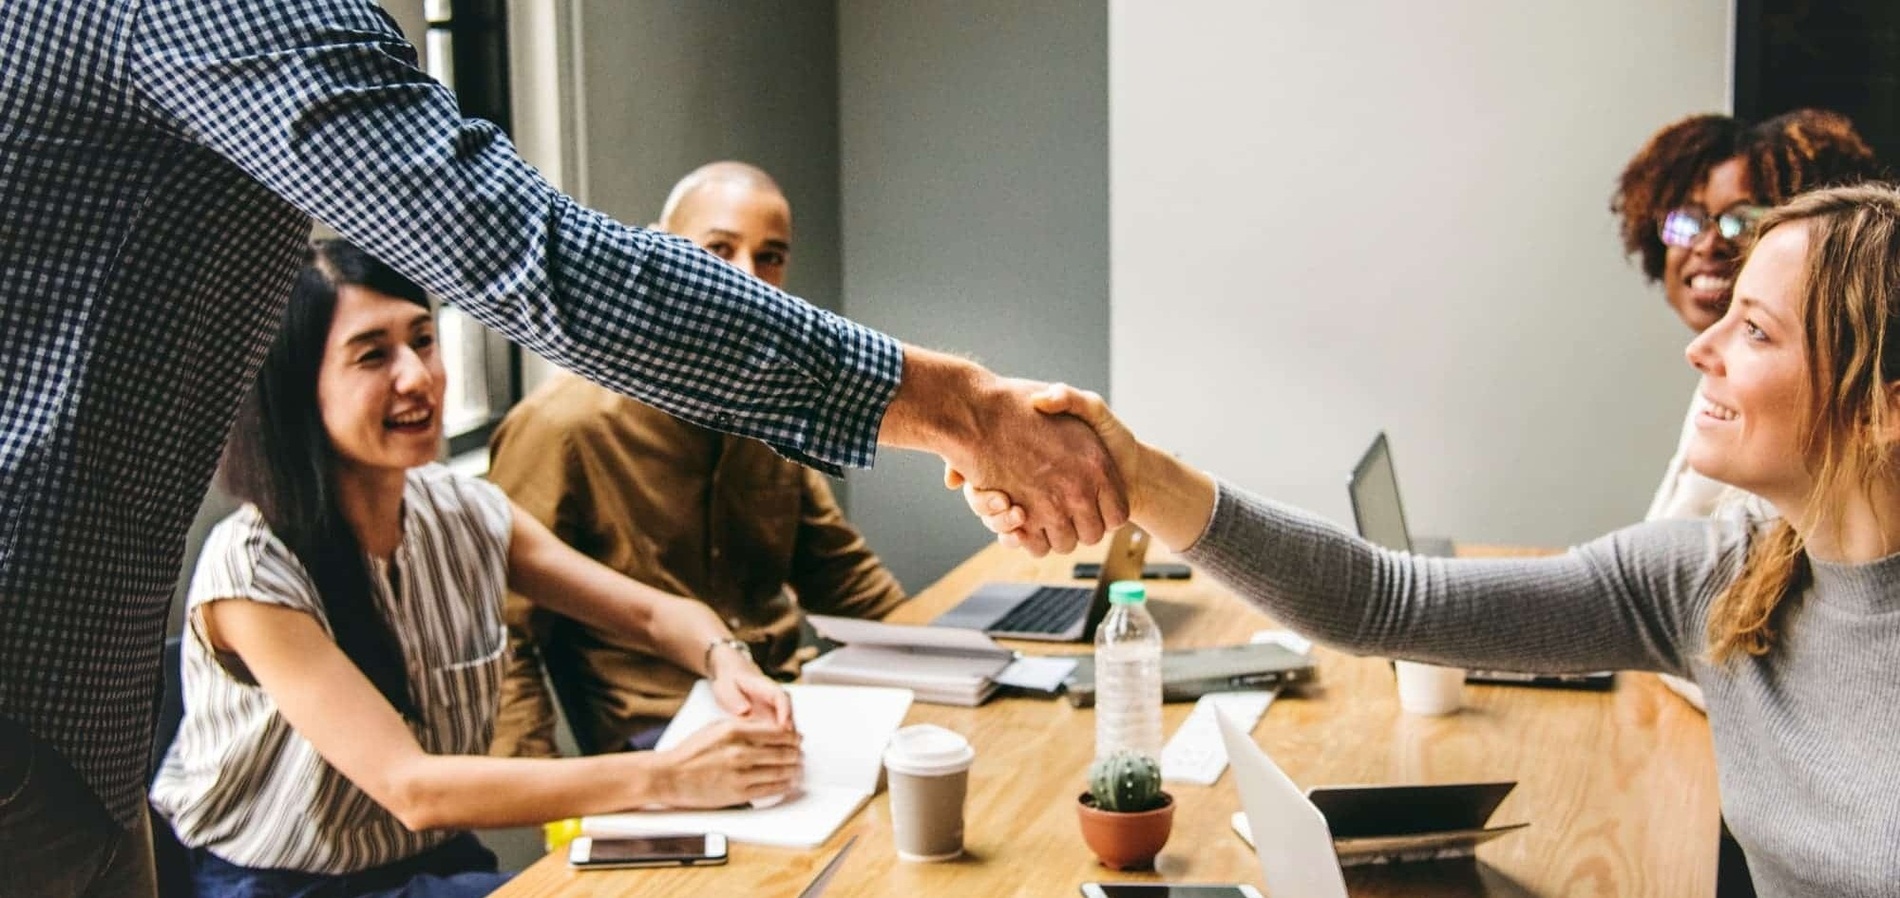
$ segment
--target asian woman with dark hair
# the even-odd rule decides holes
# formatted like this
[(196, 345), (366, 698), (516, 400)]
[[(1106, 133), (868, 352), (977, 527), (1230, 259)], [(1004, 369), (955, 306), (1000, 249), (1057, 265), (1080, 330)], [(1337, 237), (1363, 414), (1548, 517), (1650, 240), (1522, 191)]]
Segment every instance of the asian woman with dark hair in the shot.
[[(422, 289), (346, 242), (319, 241), (294, 286), (282, 330), (234, 427), (221, 471), (225, 488), (248, 504), (212, 531), (191, 585), (184, 661), (185, 721), (153, 787), (152, 800), (193, 853), (198, 893), (484, 895), (506, 878), (468, 830), (653, 806), (716, 807), (786, 792), (795, 784), (801, 757), (785, 691), (764, 675), (710, 608), (626, 579), (569, 548), (492, 486), (433, 464), (440, 446), (444, 380), (432, 313)], [(509, 589), (621, 635), (632, 644), (712, 679), (716, 697), (734, 717), (669, 750), (569, 759), (487, 758), (505, 653), (501, 602)]]

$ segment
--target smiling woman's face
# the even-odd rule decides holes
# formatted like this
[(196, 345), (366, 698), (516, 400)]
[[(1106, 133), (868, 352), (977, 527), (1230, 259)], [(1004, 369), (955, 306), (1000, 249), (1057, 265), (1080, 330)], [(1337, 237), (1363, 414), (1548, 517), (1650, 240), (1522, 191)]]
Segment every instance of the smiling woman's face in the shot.
[(1804, 496), (1814, 485), (1803, 456), (1801, 435), (1808, 410), (1808, 363), (1799, 294), (1804, 280), (1809, 238), (1808, 225), (1798, 222), (1778, 226), (1761, 238), (1736, 281), (1733, 303), (1725, 316), (1689, 344), (1687, 358), (1703, 374), (1687, 461), (1703, 475), (1757, 494), (1777, 504)]
[[(1665, 246), (1663, 281), (1667, 302), (1691, 330), (1700, 333), (1720, 320), (1731, 302), (1739, 248), (1733, 241), (1723, 238), (1711, 223), (1688, 247)], [(1698, 209), (1711, 218), (1740, 207), (1760, 204), (1750, 186), (1747, 171), (1742, 158), (1732, 158), (1712, 168), (1683, 204), (1688, 207)]]
[(446, 375), (437, 349), (434, 318), (428, 308), (360, 286), (340, 286), (318, 377), (317, 396), (322, 422), (341, 463), (347, 467), (405, 469), (429, 463), (437, 457), (442, 430), (441, 418)]

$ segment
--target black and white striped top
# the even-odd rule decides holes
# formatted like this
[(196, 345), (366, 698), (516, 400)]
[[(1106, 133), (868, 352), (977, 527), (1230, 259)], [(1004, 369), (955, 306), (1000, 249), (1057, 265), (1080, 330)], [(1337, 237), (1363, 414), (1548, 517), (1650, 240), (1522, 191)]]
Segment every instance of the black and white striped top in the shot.
[[(274, 702), (233, 656), (216, 657), (200, 631), (195, 609), (208, 602), (237, 599), (303, 609), (330, 629), (310, 576), (252, 506), (245, 506), (211, 531), (188, 593), (191, 623), (183, 654), (186, 717), (151, 792), (154, 805), (170, 819), (181, 841), (243, 866), (333, 874), (353, 872), (407, 858), (448, 840), (453, 832), (412, 832), (330, 765), (280, 715)], [(388, 563), (372, 558), (370, 572), (376, 602), (389, 618), (404, 654), (420, 718), (410, 724), (423, 749), (436, 754), (484, 754), (491, 738), (506, 647), (501, 617), (512, 506), (495, 486), (431, 465), (409, 471), (405, 488), (402, 542)], [(389, 564), (397, 566), (400, 595), (390, 593)]]

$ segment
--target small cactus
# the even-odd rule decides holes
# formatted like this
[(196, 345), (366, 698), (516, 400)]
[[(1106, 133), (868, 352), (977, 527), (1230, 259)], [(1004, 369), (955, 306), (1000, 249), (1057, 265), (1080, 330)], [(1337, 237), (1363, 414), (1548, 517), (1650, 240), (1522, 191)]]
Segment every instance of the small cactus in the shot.
[(1118, 750), (1096, 761), (1089, 770), (1090, 793), (1097, 808), (1107, 811), (1131, 813), (1149, 811), (1161, 807), (1165, 802), (1161, 788), (1162, 776), (1158, 763), (1152, 757), (1130, 750)]

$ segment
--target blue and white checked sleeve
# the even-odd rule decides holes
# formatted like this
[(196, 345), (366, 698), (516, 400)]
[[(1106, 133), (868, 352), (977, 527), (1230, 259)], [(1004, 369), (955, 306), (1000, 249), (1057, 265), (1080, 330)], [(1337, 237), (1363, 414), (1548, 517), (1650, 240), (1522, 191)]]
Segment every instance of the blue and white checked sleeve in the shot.
[(504, 135), (488, 122), (462, 119), (452, 93), (418, 69), (415, 54), (382, 10), (365, 0), (147, 0), (139, 14), (130, 79), (152, 114), (485, 324), (573, 371), (695, 423), (762, 440), (789, 457), (835, 474), (843, 466), (870, 466), (880, 423), (902, 374), (902, 348), (895, 340), (754, 281), (685, 240), (620, 224), (558, 193), (518, 156)]

